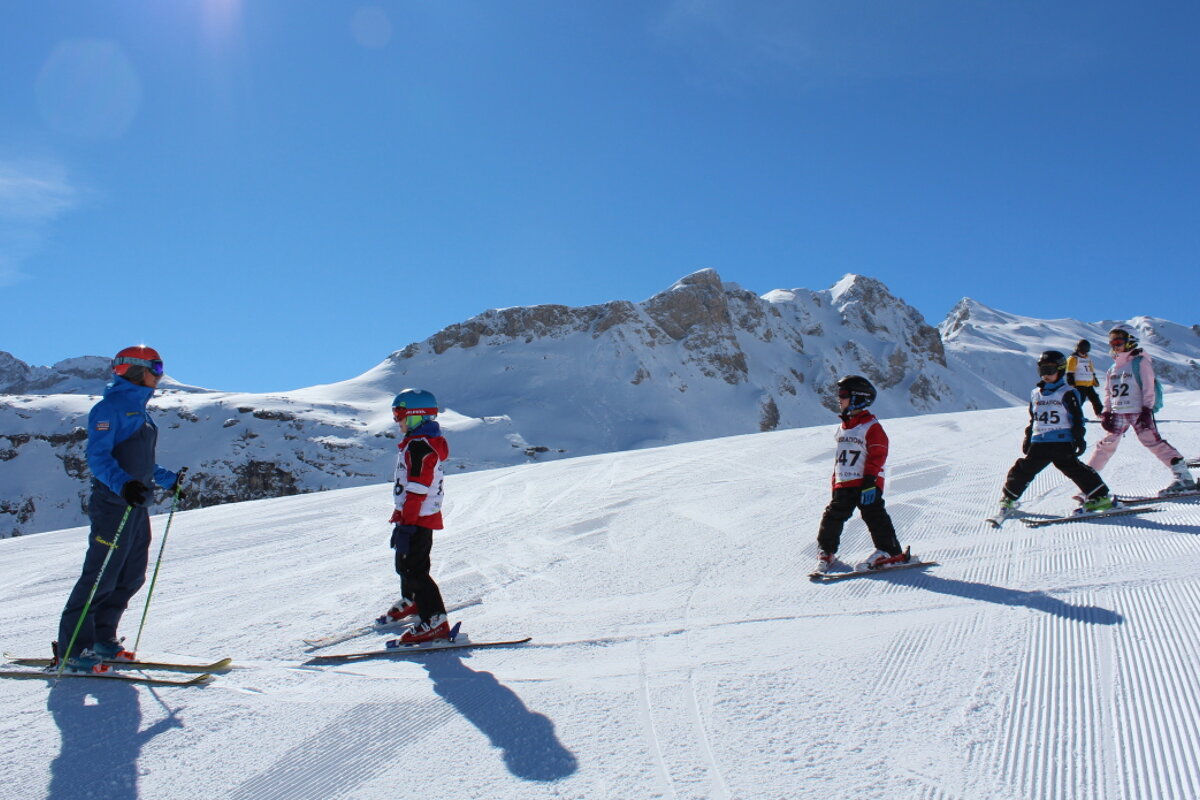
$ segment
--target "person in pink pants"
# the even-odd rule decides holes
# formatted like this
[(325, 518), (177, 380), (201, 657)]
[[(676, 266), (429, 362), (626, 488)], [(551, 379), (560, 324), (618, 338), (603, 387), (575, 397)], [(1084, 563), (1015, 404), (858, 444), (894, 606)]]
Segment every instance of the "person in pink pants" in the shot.
[(1197, 487), (1180, 452), (1159, 435), (1154, 415), (1159, 400), (1151, 357), (1140, 348), (1135, 334), (1126, 326), (1117, 326), (1108, 333), (1114, 364), (1108, 371), (1104, 407), (1101, 417), (1101, 425), (1108, 434), (1098, 442), (1089, 461), (1089, 466), (1098, 471), (1106, 465), (1113, 455), (1126, 431), (1132, 428), (1140, 442), (1172, 471), (1174, 479), (1171, 485), (1161, 491), (1160, 496), (1193, 490)]

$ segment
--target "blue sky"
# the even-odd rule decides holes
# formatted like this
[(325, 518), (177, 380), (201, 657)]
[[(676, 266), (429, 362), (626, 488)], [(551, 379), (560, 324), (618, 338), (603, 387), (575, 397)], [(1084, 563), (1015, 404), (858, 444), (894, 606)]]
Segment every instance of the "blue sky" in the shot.
[(170, 374), (185, 382), (231, 390), (278, 391), (353, 377), (407, 344), (490, 307), (644, 299), (706, 266), (759, 294), (777, 288), (826, 289), (848, 271), (877, 277), (936, 325), (963, 295), (1020, 315), (1096, 320), (1145, 314), (1196, 324), (1200, 242), (1200, 50), (1195, 45), (1200, 6), (1193, 2), (674, 0), (411, 0), (365, 3), (324, 0), (43, 0), (3, 4), (0, 15), (0, 348), (37, 365), (145, 341), (162, 351)]

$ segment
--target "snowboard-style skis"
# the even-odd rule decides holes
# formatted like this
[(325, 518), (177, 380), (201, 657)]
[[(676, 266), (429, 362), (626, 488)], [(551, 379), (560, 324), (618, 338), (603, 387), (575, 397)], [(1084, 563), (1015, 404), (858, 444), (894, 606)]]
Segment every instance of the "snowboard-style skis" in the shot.
[(1181, 500), (1189, 500), (1200, 499), (1200, 490), (1187, 491), (1177, 492), (1159, 496), (1131, 497), (1119, 497), (1113, 498), (1120, 503), (1126, 506), (1144, 505), (1162, 501)]
[(1033, 528), (1065, 523), (1087, 521), (1112, 517), (1160, 511), (1158, 507), (1120, 507), (1104, 511), (1070, 515), (1062, 517), (1040, 518), (1025, 518), (1021, 520), (1027, 526)]
[(0, 669), (0, 678), (31, 679), (39, 679), (55, 681), (59, 678), (78, 678), (117, 681), (128, 683), (162, 686), (193, 686), (206, 684), (214, 677), (207, 672), (188, 679), (173, 679), (150, 676), (141, 676), (116, 672), (96, 673), (77, 673), (65, 672), (59, 675), (54, 670), (14, 670)]
[[(209, 673), (222, 671), (228, 669), (232, 663), (232, 659), (228, 657), (208, 664), (190, 664), (171, 662), (145, 661), (104, 661), (106, 665), (115, 668), (154, 670), (191, 673)], [(5, 657), (10, 662), (17, 665), (29, 667), (47, 667), (53, 663), (53, 659), (38, 657), (19, 657), (6, 652)]]
[(851, 578), (883, 575), (895, 571), (914, 568), (938, 566), (938, 562), (913, 560), (912, 561), (870, 570), (856, 570), (844, 572), (829, 572), (825, 573), (817, 572), (810, 573), (808, 577), (815, 583), (829, 583)]

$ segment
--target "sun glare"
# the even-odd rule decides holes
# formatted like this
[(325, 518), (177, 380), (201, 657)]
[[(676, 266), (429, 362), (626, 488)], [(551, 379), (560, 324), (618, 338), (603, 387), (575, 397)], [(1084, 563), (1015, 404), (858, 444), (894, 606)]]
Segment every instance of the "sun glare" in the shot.
[(241, 15), (242, 0), (202, 0), (201, 9), (204, 33), (208, 40), (216, 42), (225, 42), (231, 36)]

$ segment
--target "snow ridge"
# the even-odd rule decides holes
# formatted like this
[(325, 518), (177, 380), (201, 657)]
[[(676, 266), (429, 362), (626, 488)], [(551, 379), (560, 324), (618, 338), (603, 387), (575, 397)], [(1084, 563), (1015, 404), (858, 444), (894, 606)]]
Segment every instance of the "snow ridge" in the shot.
[[(1068, 352), (1085, 335), (1100, 349), (1110, 323), (1028, 319), (964, 299), (937, 329), (874, 278), (848, 274), (828, 290), (776, 289), (759, 297), (706, 268), (641, 302), (622, 300), (579, 308), (556, 305), (492, 309), (402, 348), (356, 379), (271, 395), (215, 391), (168, 381), (152, 403), (161, 428), (160, 463), (191, 468), (188, 508), (388, 481), (394, 460), (395, 431), (387, 406), (397, 390), (412, 385), (433, 389), (446, 410), (441, 419), (453, 442), (450, 470), (467, 471), (817, 424), (828, 420), (834, 408), (832, 385), (843, 374), (866, 374), (881, 390), (876, 409), (887, 417), (1024, 404), (1036, 354), (1050, 346)], [(81, 524), (88, 488), (81, 426), (107, 374), (107, 358), (70, 359), (50, 367), (30, 367), (0, 352), (0, 436), (0, 537)], [(1139, 316), (1132, 320), (1168, 388), (1200, 388), (1200, 331), (1170, 322)]]

